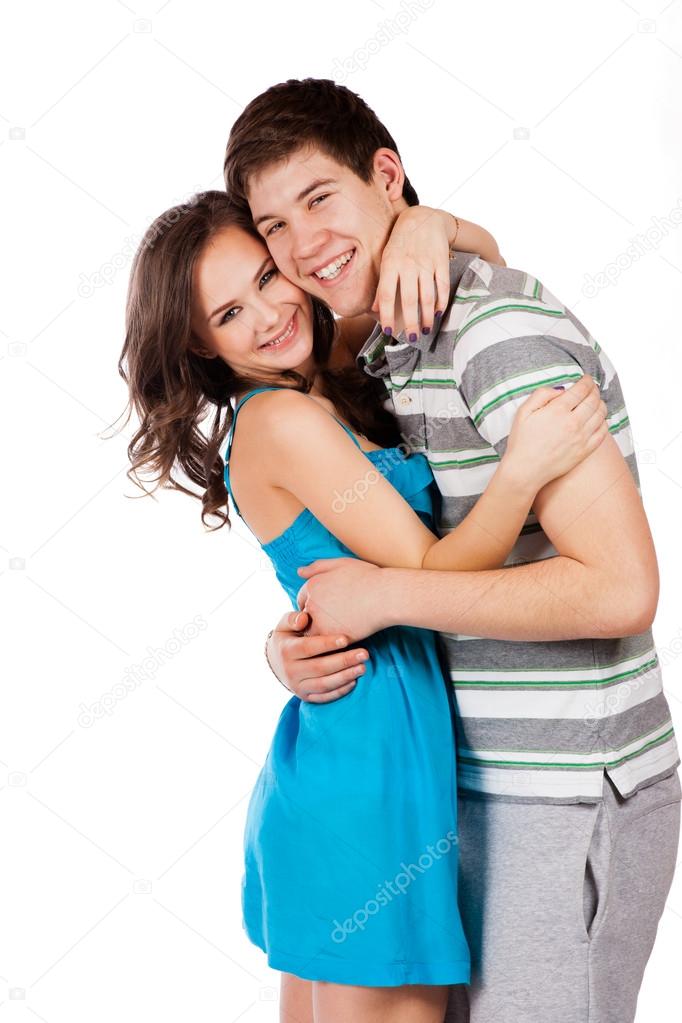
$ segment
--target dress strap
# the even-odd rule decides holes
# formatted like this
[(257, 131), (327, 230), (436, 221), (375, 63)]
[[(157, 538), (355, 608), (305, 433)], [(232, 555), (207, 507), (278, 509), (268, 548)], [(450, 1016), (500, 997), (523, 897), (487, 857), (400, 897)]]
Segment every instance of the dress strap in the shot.
[[(229, 464), (237, 416), (240, 409), (250, 397), (257, 393), (278, 389), (284, 389), (278, 385), (255, 388), (245, 394), (236, 405), (234, 410), (233, 419), (229, 432), (227, 445), (224, 458), (225, 463), (224, 476), (227, 489), (238, 515), (242, 517), (240, 513), (230, 485), (229, 472)], [(343, 428), (347, 432), (358, 448), (362, 451), (361, 445), (350, 428), (335, 416), (332, 416)]]
[(245, 394), (237, 404), (234, 410), (233, 418), (228, 437), (228, 441), (224, 460), (226, 464), (229, 462), (237, 416), (240, 409), (247, 400), (255, 394), (261, 392), (280, 388), (276, 386), (266, 386), (255, 388)]
[[(245, 394), (237, 404), (234, 411), (233, 420), (229, 433), (225, 457), (225, 463), (229, 462), (233, 438), (237, 415), (243, 404), (254, 394), (270, 390), (279, 389), (284, 389), (280, 386), (266, 386), (255, 388)], [(337, 417), (332, 415), (332, 416), (342, 427), (349, 435), (359, 449), (363, 450), (355, 435), (351, 429)]]

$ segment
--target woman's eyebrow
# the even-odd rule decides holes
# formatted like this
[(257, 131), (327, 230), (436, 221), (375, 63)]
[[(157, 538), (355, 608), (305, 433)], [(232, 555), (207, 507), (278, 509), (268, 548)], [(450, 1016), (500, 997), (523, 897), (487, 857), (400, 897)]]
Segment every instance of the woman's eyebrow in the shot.
[[(328, 178), (326, 179), (317, 179), (303, 189), (295, 198), (294, 203), (297, 204), (304, 200), (308, 195), (319, 187), (331, 184), (337, 184), (337, 180)], [(277, 214), (268, 213), (260, 216), (253, 222), (256, 229), (263, 221), (277, 218)]]
[[(213, 311), (208, 317), (206, 322), (209, 323), (213, 318), (215, 316), (227, 308), (235, 304), (235, 300), (231, 300), (224, 303)], [(269, 253), (260, 266), (253, 279), (254, 283), (258, 281), (268, 263), (272, 262), (272, 258)]]

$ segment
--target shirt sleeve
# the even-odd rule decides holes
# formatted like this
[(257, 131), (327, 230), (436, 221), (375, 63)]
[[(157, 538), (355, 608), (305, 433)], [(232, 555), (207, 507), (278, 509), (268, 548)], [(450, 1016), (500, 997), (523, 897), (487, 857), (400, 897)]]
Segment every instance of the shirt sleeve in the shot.
[(475, 307), (460, 327), (453, 354), (455, 379), (472, 420), (478, 431), (500, 456), (504, 454), (516, 411), (534, 390), (540, 387), (562, 384), (568, 388), (586, 373), (590, 373), (601, 387), (604, 376), (599, 357), (599, 347), (584, 326), (555, 297), (540, 285), (542, 300), (523, 295), (494, 297), (481, 308)]

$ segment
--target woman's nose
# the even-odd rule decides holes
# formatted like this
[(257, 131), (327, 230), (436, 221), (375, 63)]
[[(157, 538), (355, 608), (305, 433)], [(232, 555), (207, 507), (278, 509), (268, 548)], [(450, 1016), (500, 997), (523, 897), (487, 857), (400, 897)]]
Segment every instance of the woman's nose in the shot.
[(255, 317), (256, 323), (256, 329), (262, 333), (275, 329), (285, 315), (279, 305), (262, 299), (258, 306)]

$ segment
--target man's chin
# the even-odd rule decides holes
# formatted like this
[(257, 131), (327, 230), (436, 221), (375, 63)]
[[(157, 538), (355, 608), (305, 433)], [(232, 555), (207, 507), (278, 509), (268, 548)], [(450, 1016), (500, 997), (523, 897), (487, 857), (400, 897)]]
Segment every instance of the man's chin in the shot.
[(371, 308), (376, 291), (376, 285), (373, 289), (361, 283), (349, 281), (347, 287), (329, 288), (311, 287), (312, 282), (309, 277), (306, 281), (301, 280), (299, 286), (303, 287), (310, 294), (328, 306), (337, 316), (350, 317), (371, 313)]
[(348, 317), (353, 317), (371, 313), (371, 306), (373, 298), (369, 298), (358, 293), (357, 289), (349, 289), (336, 295), (331, 290), (319, 296), (332, 310), (337, 316)]

